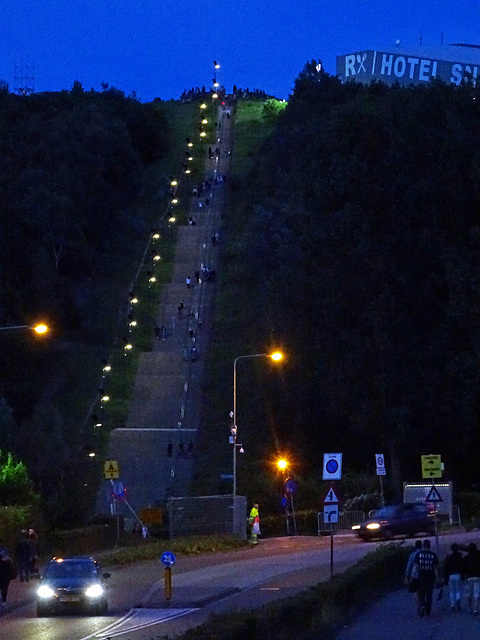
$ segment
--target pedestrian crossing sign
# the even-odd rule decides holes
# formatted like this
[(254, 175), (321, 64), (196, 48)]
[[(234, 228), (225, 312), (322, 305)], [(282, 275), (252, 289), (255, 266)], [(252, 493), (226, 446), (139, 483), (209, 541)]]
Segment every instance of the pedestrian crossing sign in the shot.
[(427, 496), (425, 501), (428, 502), (443, 502), (443, 498), (440, 495), (435, 485), (432, 485), (432, 486)]
[(106, 460), (104, 464), (104, 475), (106, 479), (119, 479), (119, 465), (117, 460)]

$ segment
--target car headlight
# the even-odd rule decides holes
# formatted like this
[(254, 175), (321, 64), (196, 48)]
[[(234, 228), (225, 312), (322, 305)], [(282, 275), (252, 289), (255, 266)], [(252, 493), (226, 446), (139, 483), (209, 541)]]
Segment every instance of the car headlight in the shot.
[(96, 598), (101, 597), (104, 593), (104, 588), (99, 584), (94, 584), (92, 585), (86, 589), (85, 593), (87, 597), (92, 598)]
[(354, 525), (350, 528), (352, 528), (352, 530), (359, 530), (361, 527), (361, 525), (356, 524), (358, 525)]
[(55, 594), (52, 588), (47, 585), (42, 585), (38, 588), (37, 593), (38, 597), (43, 598), (41, 599), (46, 599), (54, 597)]
[(365, 527), (370, 530), (375, 530), (379, 529), (381, 525), (379, 523), (375, 522), (374, 523), (370, 523)]

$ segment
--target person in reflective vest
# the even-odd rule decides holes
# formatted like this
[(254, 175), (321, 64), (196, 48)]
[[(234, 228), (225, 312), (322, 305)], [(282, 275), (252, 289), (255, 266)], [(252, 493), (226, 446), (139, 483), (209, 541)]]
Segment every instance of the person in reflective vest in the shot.
[(249, 522), (251, 526), (251, 533), (250, 538), (251, 544), (258, 544), (258, 535), (260, 534), (259, 515), (259, 504), (255, 503), (250, 511)]

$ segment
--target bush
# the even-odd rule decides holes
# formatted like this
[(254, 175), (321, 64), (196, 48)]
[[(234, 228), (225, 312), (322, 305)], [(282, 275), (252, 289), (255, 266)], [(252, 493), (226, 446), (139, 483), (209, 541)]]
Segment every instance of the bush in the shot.
[[(287, 527), (285, 514), (261, 516), (260, 525), (261, 525), (262, 537), (275, 537), (287, 535)], [(297, 533), (299, 535), (317, 535), (317, 522), (318, 510), (302, 510), (295, 513), (295, 518)], [(289, 525), (290, 533), (294, 534), (293, 523), (293, 519), (289, 515)]]
[(6, 547), (12, 551), (22, 529), (27, 529), (36, 524), (36, 519), (30, 508), (26, 506), (0, 506), (0, 529), (2, 540)]

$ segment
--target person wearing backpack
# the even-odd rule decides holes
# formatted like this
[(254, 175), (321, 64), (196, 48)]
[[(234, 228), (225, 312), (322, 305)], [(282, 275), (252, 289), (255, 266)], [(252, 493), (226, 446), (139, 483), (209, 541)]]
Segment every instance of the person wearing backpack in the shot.
[(419, 566), (415, 562), (417, 554), (422, 548), (422, 541), (418, 539), (415, 543), (415, 548), (410, 554), (407, 563), (404, 580), (409, 592), (415, 594), (415, 602), (418, 609), (419, 606), (418, 594), (419, 586)]

